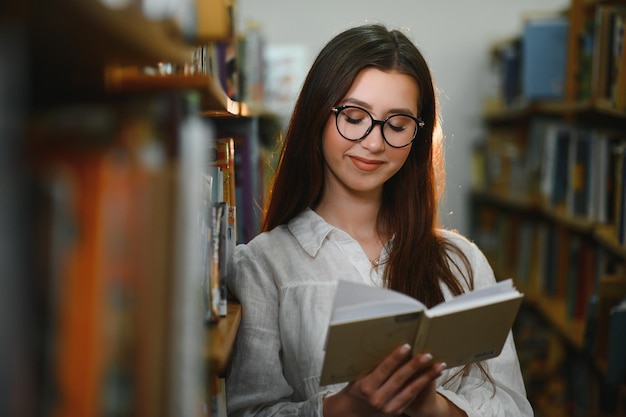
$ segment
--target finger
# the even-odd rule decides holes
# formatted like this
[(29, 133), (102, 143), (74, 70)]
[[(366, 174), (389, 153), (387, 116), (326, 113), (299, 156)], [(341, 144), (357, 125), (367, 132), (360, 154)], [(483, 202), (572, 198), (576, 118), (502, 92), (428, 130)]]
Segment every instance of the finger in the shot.
[(396, 369), (392, 375), (383, 383), (391, 390), (395, 391), (404, 386), (415, 377), (415, 375), (424, 371), (433, 365), (432, 361), (433, 359), (432, 355), (428, 353), (425, 353), (416, 355)]
[(381, 392), (387, 392), (393, 396), (404, 389), (407, 385), (411, 385), (419, 387), (423, 384), (428, 384), (434, 378), (438, 377), (438, 364), (432, 364), (433, 357), (428, 353), (423, 353), (415, 356), (400, 367), (388, 378), (380, 389)]
[[(430, 389), (435, 390), (435, 380), (440, 376), (447, 366), (444, 362), (438, 362), (423, 368), (413, 374), (415, 377), (402, 387), (397, 390), (396, 394), (389, 399), (383, 411), (390, 414), (400, 414), (420, 395), (426, 390)], [(415, 369), (421, 366), (408, 364), (397, 372), (398, 374), (404, 372), (406, 367)], [(382, 390), (386, 389), (383, 386)], [(389, 383), (394, 382), (390, 380)]]
[(359, 394), (362, 398), (366, 398), (372, 407), (381, 410), (408, 384), (415, 378), (416, 373), (425, 371), (430, 365), (433, 357), (429, 354), (421, 354), (409, 359), (411, 349), (409, 345), (403, 345), (383, 360), (375, 370), (369, 375), (361, 380), (357, 387), (360, 392)]
[(389, 399), (388, 394), (388, 390), (384, 392), (379, 391), (381, 387), (394, 373), (399, 368), (409, 360), (411, 353), (411, 349), (410, 345), (406, 344), (397, 348), (393, 352), (380, 362), (378, 366), (369, 374), (355, 382), (351, 387), (351, 391), (358, 397), (366, 400), (373, 407), (379, 409)]
[(396, 349), (384, 359), (380, 363), (370, 374), (367, 379), (366, 383), (378, 388), (388, 380), (401, 366), (407, 362), (411, 354), (411, 346), (408, 344), (404, 344)]

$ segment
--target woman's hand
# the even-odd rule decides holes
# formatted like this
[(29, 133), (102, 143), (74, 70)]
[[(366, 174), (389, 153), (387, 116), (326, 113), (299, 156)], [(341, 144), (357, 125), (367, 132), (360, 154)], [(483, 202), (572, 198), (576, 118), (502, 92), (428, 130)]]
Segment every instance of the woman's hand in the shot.
[(421, 354), (411, 358), (411, 348), (407, 345), (403, 345), (390, 354), (369, 374), (347, 385), (343, 390), (336, 394), (324, 399), (324, 417), (339, 416), (343, 417), (354, 416), (393, 416), (408, 412), (414, 415), (444, 415), (438, 411), (445, 411), (440, 400), (448, 401), (436, 394), (435, 381), (446, 367), (444, 363), (431, 364), (432, 358), (429, 354)]

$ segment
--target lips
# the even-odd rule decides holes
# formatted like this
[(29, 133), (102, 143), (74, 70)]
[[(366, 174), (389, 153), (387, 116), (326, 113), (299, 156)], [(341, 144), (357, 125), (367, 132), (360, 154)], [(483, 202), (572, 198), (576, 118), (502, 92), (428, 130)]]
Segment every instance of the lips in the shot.
[(382, 166), (384, 162), (377, 160), (372, 160), (355, 156), (351, 156), (349, 157), (352, 162), (354, 166), (360, 170), (370, 172), (375, 170)]

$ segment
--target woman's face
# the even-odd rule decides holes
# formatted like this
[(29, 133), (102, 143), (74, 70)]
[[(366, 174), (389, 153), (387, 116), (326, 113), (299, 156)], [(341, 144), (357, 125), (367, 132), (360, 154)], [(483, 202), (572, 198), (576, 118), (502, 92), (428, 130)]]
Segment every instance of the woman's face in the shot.
[[(351, 141), (344, 138), (337, 130), (335, 114), (331, 111), (323, 133), (323, 151), (326, 164), (326, 177), (327, 191), (342, 189), (351, 193), (381, 193), (383, 184), (401, 168), (409, 154), (412, 145), (401, 148), (392, 147), (384, 141), (380, 125), (374, 125), (370, 133), (362, 141)], [(359, 73), (348, 92), (338, 105), (354, 105), (367, 110), (375, 120), (383, 120), (389, 116), (401, 113), (417, 117), (418, 88), (414, 78), (394, 71), (387, 72), (372, 68), (366, 68)]]

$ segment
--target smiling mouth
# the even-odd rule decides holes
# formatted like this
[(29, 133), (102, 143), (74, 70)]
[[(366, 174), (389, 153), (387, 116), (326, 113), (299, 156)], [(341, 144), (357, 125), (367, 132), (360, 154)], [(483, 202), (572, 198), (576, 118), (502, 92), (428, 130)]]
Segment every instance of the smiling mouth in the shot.
[(379, 168), (384, 163), (381, 161), (371, 160), (353, 156), (350, 156), (350, 159), (355, 167), (363, 171), (369, 171), (367, 172), (373, 171)]

